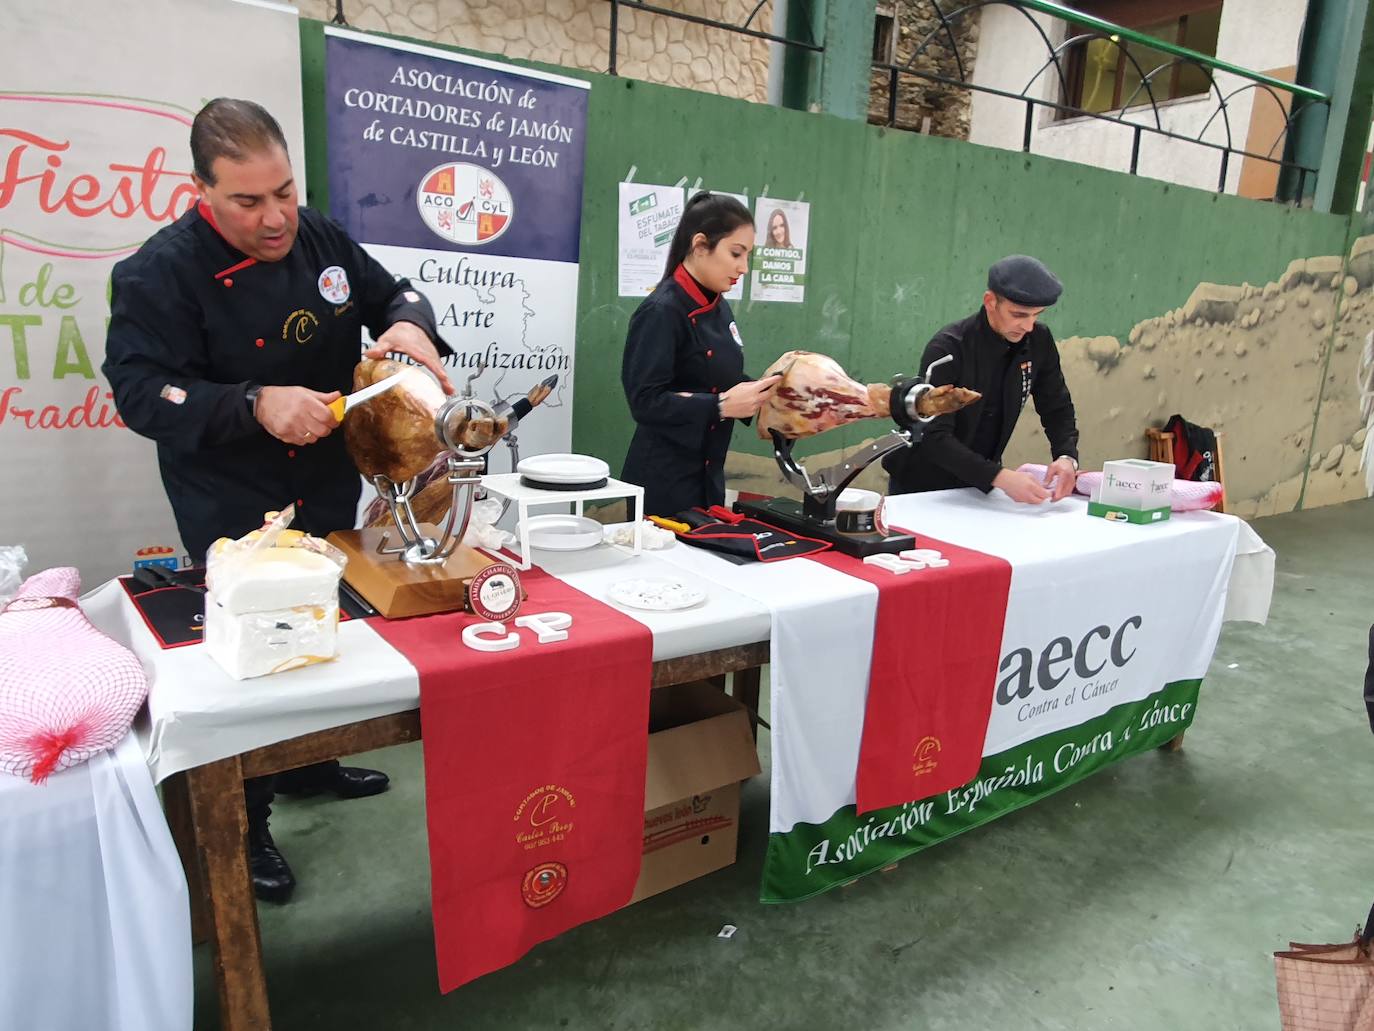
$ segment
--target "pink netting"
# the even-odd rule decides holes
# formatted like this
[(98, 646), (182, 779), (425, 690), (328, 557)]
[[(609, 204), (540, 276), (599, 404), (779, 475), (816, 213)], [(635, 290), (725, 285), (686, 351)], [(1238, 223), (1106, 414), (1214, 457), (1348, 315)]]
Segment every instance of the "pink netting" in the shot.
[(93, 627), (77, 605), (80, 585), (79, 573), (73, 568), (54, 568), (30, 577), (0, 613), (0, 771), (42, 782), (54, 771), (77, 765), (102, 750), (113, 747), (125, 735), (146, 696), (147, 684), (142, 666), (132, 653)]
[[(1213, 509), (1222, 499), (1222, 485), (1218, 482), (1202, 482), (1174, 479), (1171, 490), (1171, 510), (1177, 512)], [(1101, 484), (1103, 474), (1099, 472), (1079, 472), (1074, 492), (1090, 497), (1096, 493)], [(1024, 472), (1041, 479), (1046, 475), (1047, 466), (1036, 464), (1023, 464), (1017, 471)]]

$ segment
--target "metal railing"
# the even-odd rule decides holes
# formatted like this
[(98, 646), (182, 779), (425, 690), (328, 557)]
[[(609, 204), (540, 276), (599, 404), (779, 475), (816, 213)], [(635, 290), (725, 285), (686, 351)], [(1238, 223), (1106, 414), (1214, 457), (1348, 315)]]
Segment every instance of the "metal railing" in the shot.
[[(1018, 101), (1026, 104), (1022, 148), (1027, 154), (1032, 150), (1037, 108), (1050, 109), (1064, 116), (1088, 118), (1129, 127), (1133, 132), (1129, 173), (1137, 175), (1142, 133), (1220, 152), (1217, 192), (1225, 192), (1232, 155), (1262, 161), (1296, 173), (1295, 203), (1303, 198), (1308, 175), (1316, 175), (1317, 169), (1273, 154), (1288, 138), (1293, 126), (1313, 108), (1330, 112), (1330, 98), (1319, 91), (1262, 74), (1063, 6), (1052, 0), (973, 0), (946, 14), (940, 0), (927, 0), (939, 22), (903, 63), (873, 63), (873, 69), (888, 75), (887, 126), (895, 128), (915, 128), (897, 124), (899, 86), (902, 76), (912, 76), (938, 84)], [(1019, 12), (1036, 31), (1046, 48), (1047, 59), (1019, 93), (971, 82), (955, 35), (961, 21), (990, 6), (1007, 6)], [(1062, 57), (1073, 48), (1095, 40), (1104, 40), (1116, 47), (1120, 58), (1129, 61), (1140, 80), (1133, 93), (1113, 112), (1092, 111), (1068, 102), (1072, 96)], [(1199, 69), (1208, 82), (1207, 94), (1216, 97), (1216, 107), (1196, 137), (1165, 129), (1153, 83), (1183, 65)], [(1247, 90), (1264, 90), (1284, 113), (1283, 130), (1264, 154), (1236, 146), (1229, 113), (1230, 101)], [(953, 54), (958, 78), (911, 67), (935, 44)], [(1084, 30), (1055, 45), (1031, 12), (1046, 14)], [(1029, 94), (1049, 68), (1054, 67), (1064, 101), (1051, 101)], [(1146, 72), (1126, 43), (1168, 55), (1171, 59)], [(1216, 81), (1216, 71), (1247, 79), (1246, 84), (1224, 95)], [(1202, 139), (1220, 114), (1225, 134), (1224, 144)], [(1123, 117), (1127, 111), (1147, 106), (1153, 116), (1154, 125)], [(1287, 92), (1292, 99), (1286, 109), (1277, 91)], [(1143, 89), (1146, 104), (1135, 104)]]
[[(605, 0), (611, 5), (608, 74), (617, 75), (619, 20), (621, 10), (645, 13), (713, 28), (807, 52), (824, 53), (824, 45), (808, 31), (807, 39), (797, 39), (779, 35), (751, 27), (754, 21), (769, 0), (759, 0), (742, 23), (738, 24), (658, 6), (636, 0)], [(813, 23), (809, 16), (806, 20), (808, 27)]]
[[(610, 5), (610, 23), (608, 73), (617, 76), (620, 26), (620, 11), (625, 10), (663, 17), (726, 31), (802, 51), (820, 54), (824, 52), (824, 44), (816, 40), (809, 30), (814, 21), (810, 13), (809, 0), (799, 0), (806, 12), (805, 23), (809, 29), (806, 40), (781, 36), (752, 27), (754, 22), (769, 0), (758, 0), (743, 22), (739, 24), (663, 7), (637, 0), (606, 0)], [(335, 12), (331, 20), (332, 24), (348, 26), (343, 0), (335, 0)]]

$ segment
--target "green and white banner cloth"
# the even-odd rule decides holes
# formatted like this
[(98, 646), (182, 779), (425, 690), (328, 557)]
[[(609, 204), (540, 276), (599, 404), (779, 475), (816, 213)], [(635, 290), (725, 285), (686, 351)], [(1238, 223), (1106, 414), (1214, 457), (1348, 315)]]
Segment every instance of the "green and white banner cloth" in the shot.
[[(1205, 513), (1181, 516), (1159, 526), (1122, 525), (1088, 517), (1080, 500), (1037, 508), (1016, 505), (1003, 496), (961, 491), (891, 498), (891, 521), (1010, 561), (1012, 574), (997, 682), (982, 688), (995, 692), (980, 774), (966, 786), (907, 805), (855, 818), (852, 794), (819, 819), (772, 825), (762, 893), (764, 901), (792, 901), (816, 894), (1074, 783), (1110, 762), (1164, 743), (1189, 726), (1220, 630), (1241, 524), (1234, 518)], [(819, 755), (834, 783), (853, 779), (853, 755)]]
[(1205, 513), (1182, 514), (1159, 526), (1124, 525), (1088, 517), (1081, 498), (1036, 508), (1016, 505), (998, 492), (953, 491), (889, 498), (889, 521), (1011, 562), (1012, 576), (997, 683), (969, 687), (996, 692), (979, 775), (967, 785), (927, 799), (857, 817), (853, 801), (878, 591), (869, 584), (805, 560), (739, 568), (689, 548), (671, 548), (664, 556), (768, 605), (773, 613), (771, 642), (772, 796), (770, 838), (761, 895), (764, 902), (795, 901), (817, 894), (1068, 786), (1111, 762), (1165, 743), (1190, 725), (1221, 626), (1242, 523), (1231, 517)]

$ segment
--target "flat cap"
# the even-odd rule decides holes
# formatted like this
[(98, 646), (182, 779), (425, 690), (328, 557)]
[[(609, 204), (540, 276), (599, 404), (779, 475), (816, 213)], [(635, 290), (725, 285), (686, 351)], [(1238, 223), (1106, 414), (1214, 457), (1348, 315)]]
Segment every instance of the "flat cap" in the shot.
[(1062, 283), (1044, 264), (1034, 257), (1022, 255), (1012, 255), (999, 260), (990, 267), (988, 274), (988, 289), (994, 293), (1016, 303), (1032, 307), (1049, 307), (1057, 301), (1062, 291)]

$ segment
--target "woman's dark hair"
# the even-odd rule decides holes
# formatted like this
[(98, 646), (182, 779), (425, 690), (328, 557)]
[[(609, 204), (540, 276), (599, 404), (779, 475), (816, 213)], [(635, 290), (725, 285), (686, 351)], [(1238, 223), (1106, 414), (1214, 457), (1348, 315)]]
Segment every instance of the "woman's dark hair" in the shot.
[(733, 197), (702, 191), (688, 201), (670, 246), (663, 279), (669, 278), (688, 255), (693, 238), (699, 233), (704, 235), (710, 248), (714, 249), (720, 240), (743, 225), (752, 225), (753, 220), (747, 208)]
[(266, 109), (251, 101), (227, 98), (217, 98), (207, 103), (194, 118), (191, 130), (190, 144), (195, 175), (208, 184), (214, 185), (213, 164), (217, 158), (226, 157), (235, 162), (242, 161), (249, 155), (269, 151), (274, 144), (287, 151), (287, 145), (280, 125)]

